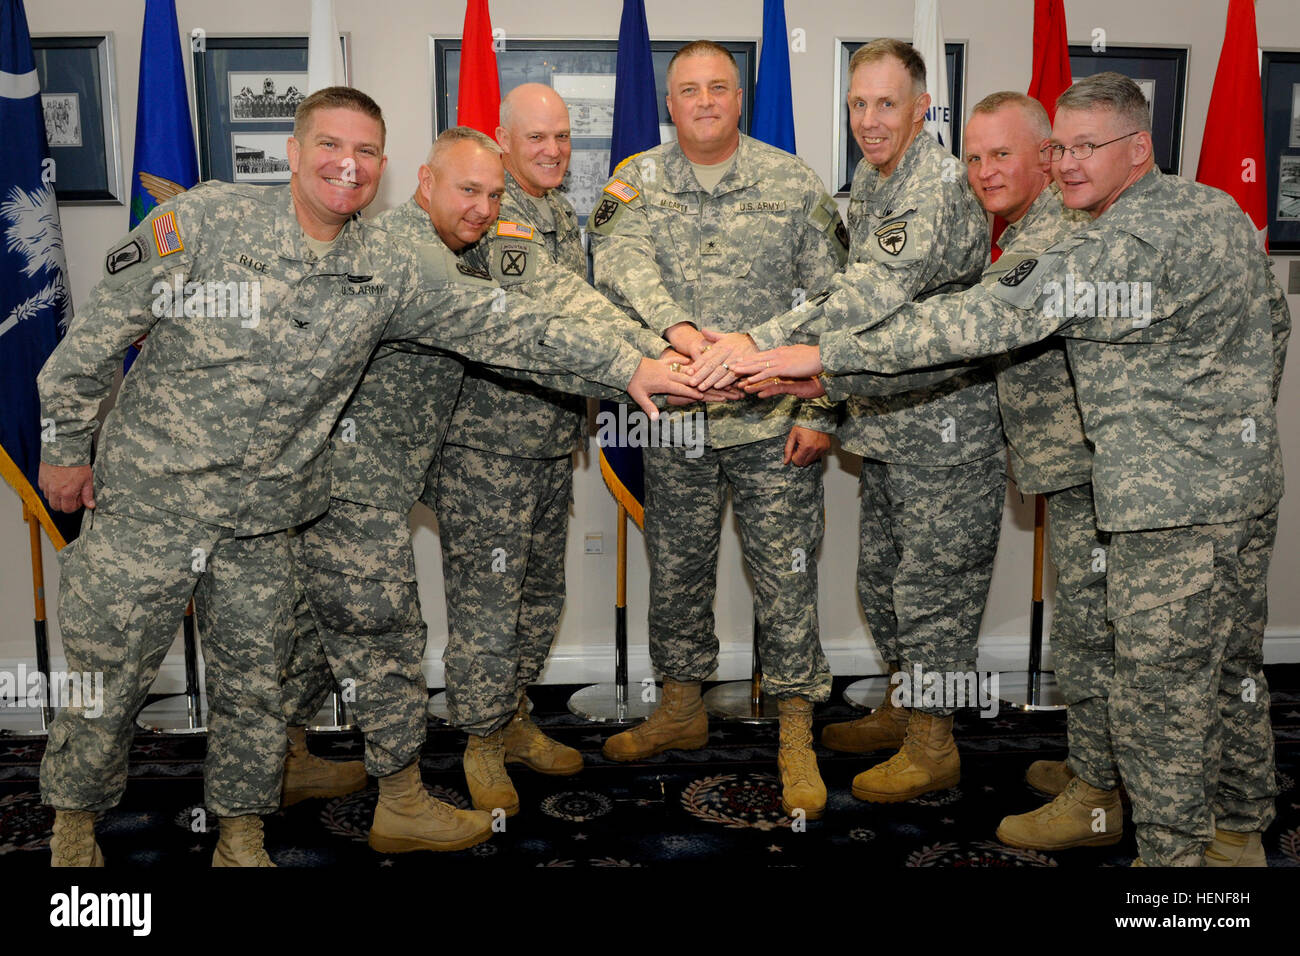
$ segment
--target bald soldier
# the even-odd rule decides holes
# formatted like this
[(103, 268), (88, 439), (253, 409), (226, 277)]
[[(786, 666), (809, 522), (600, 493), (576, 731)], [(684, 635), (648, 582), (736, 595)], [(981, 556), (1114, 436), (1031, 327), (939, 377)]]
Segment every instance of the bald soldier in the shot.
[(1275, 816), (1274, 754), (1262, 660), (1267, 577), (1283, 480), (1275, 405), (1291, 326), (1288, 307), (1250, 223), (1231, 196), (1159, 171), (1153, 161), (1148, 107), (1137, 85), (1116, 73), (1103, 73), (1077, 82), (1059, 98), (1052, 140), (1053, 174), (1067, 206), (1090, 214), (1085, 228), (964, 293), (904, 306), (882, 317), (862, 314), (857, 329), (826, 332), (817, 346), (792, 346), (754, 356), (739, 369), (763, 379), (870, 371), (888, 373), (990, 355), (1059, 334), (1064, 338), (1086, 434), (1094, 446), (1093, 483), (1098, 528), (1112, 535), (1107, 555), (1107, 615), (1114, 628), (1116, 661), (1108, 708), (1114, 750), (1132, 805), (1142, 866), (1266, 865), (1260, 837)]
[[(586, 399), (506, 377), (482, 365), (468, 365), (436, 472), (431, 474), (425, 499), (437, 513), (443, 560), (449, 630), (444, 660), (451, 723), (468, 733), (463, 765), (473, 805), (481, 809), (504, 808), (508, 816), (519, 809), (519, 800), (504, 764), (521, 763), (542, 774), (570, 775), (583, 769), (581, 753), (544, 735), (529, 718), (528, 686), (540, 675), (558, 628), (565, 597), (565, 563), (574, 455), (586, 442)], [(501, 147), (506, 179), (498, 216), (487, 239), (526, 237), (550, 268), (566, 271), (577, 282), (586, 281), (587, 261), (576, 214), (560, 191), (571, 155), (569, 113), (562, 99), (548, 86), (527, 83), (509, 92), (502, 102), (496, 137)]]
[[(205, 781), (207, 805), (222, 823), (213, 865), (267, 865), (260, 815), (278, 809), (285, 747), (281, 684), (294, 598), (288, 529), (319, 515), (329, 501), (327, 438), (377, 341), (407, 337), (463, 349), (478, 358), (553, 368), (561, 360), (575, 373), (641, 391), (675, 388), (672, 374), (612, 333), (541, 309), (521, 293), (501, 299), (491, 281), (460, 273), (448, 251), (428, 244), (409, 249), (353, 219), (375, 196), (384, 164), (385, 126), (377, 103), (355, 89), (330, 87), (303, 100), (288, 147), (292, 181), (281, 189), (215, 184), (189, 190), (157, 209), (107, 256), (104, 277), (39, 375), (43, 417), (53, 421), (52, 440), (44, 444), (40, 483), (53, 508), (95, 508), (80, 539), (64, 551), (59, 616), (70, 668), (104, 674), (106, 711), (93, 719), (78, 707), (62, 710), (52, 727), (42, 767), (42, 796), (56, 811), (51, 851), (54, 865), (102, 865), (93, 829), (95, 814), (116, 804), (123, 792), (133, 722), (192, 594), (205, 617), (210, 715)], [(98, 406), (109, 390), (124, 347), (148, 331), (149, 338), (107, 419), (94, 469), (89, 463)]]
[[(416, 762), (425, 739), (427, 692), (421, 666), (426, 640), (407, 519), (422, 486), (437, 479), (439, 454), (466, 376), (463, 362), (405, 341), (380, 346), (332, 436), (330, 511), (299, 529), (293, 543), (317, 634), (299, 634), (300, 653), (309, 655), (319, 639), (330, 662), (326, 673), (304, 666), (285, 690), (292, 711), (303, 721), (316, 711), (336, 679), (350, 688), (354, 715), (366, 738), (366, 769), (379, 779), (381, 796), (369, 838), (370, 846), (383, 852), (460, 849), (490, 836), (489, 814), (457, 811), (423, 793)], [(591, 317), (603, 318), (637, 347), (659, 356), (666, 346), (661, 339), (625, 319), (580, 280), (563, 271), (546, 269), (541, 242), (496, 228), (505, 179), (498, 145), (478, 131), (458, 126), (441, 134), (418, 172), (418, 186), (411, 199), (376, 220), (395, 241), (412, 244), (436, 240), (460, 256), (459, 269), (498, 280), (539, 300), (564, 301)], [(525, 714), (511, 725), (521, 754), (545, 753), (548, 741)], [(558, 389), (616, 398), (619, 392), (567, 375), (533, 375)], [(518, 809), (506, 803), (474, 800), (477, 810)], [(521, 262), (517, 275), (504, 273), (502, 262)], [(447, 580), (448, 601), (454, 600), (457, 582)], [(490, 565), (492, 545), (483, 550)]]

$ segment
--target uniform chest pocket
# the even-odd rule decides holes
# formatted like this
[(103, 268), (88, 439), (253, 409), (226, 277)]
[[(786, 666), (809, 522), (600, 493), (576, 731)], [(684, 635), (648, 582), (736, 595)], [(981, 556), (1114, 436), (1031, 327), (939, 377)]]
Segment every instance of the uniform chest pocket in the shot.
[[(392, 303), (391, 290), (381, 286), (371, 290), (352, 291), (332, 297), (310, 316), (296, 310), (288, 316), (284, 332), (289, 338), (287, 345), (307, 360), (307, 371), (317, 379), (324, 379), (336, 369), (364, 363), (372, 351)], [(305, 328), (300, 325), (303, 321), (309, 322)]]

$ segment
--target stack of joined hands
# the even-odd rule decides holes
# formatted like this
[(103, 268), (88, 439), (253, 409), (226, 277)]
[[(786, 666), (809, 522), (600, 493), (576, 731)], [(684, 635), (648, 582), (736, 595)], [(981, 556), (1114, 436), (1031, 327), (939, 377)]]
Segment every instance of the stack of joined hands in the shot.
[[(687, 347), (688, 356), (669, 348), (661, 358), (679, 367), (672, 369), (688, 377), (689, 385), (704, 395), (706, 401), (721, 401), (740, 398), (747, 394), (764, 398), (788, 394), (803, 398), (815, 398), (827, 394), (818, 376), (823, 372), (819, 347), (811, 345), (790, 345), (760, 352), (748, 333), (723, 333), (704, 328), (696, 340)], [(669, 404), (687, 404), (691, 399), (679, 396), (669, 396)]]

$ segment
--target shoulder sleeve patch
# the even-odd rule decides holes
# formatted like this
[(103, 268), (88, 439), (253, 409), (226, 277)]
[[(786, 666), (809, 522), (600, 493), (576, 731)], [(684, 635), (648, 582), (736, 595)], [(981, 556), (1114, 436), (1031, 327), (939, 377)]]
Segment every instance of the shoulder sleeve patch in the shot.
[(612, 223), (625, 207), (613, 198), (603, 197), (592, 213), (589, 220), (589, 226), (592, 231), (599, 232), (605, 232), (604, 227)]
[(124, 243), (109, 251), (105, 260), (105, 271), (108, 276), (116, 275), (133, 266), (146, 262), (150, 257), (149, 244), (142, 236), (133, 236)]
[(183, 250), (184, 247), (177, 222), (176, 213), (172, 210), (154, 218), (151, 223), (154, 245), (160, 258)]
[(609, 194), (624, 203), (629, 203), (639, 196), (639, 191), (629, 184), (618, 178), (614, 178), (604, 189), (604, 192)]
[(523, 239), (530, 240), (534, 238), (534, 229), (529, 226), (515, 222), (500, 219), (497, 224), (496, 235), (500, 237)]
[(1034, 257), (1022, 259), (1011, 268), (999, 273), (990, 273), (983, 282), (991, 295), (1017, 308), (1028, 309), (1036, 307), (1040, 295), (1044, 290), (1045, 281), (1051, 273), (1055, 263), (1063, 256), (1061, 252), (1046, 252)]

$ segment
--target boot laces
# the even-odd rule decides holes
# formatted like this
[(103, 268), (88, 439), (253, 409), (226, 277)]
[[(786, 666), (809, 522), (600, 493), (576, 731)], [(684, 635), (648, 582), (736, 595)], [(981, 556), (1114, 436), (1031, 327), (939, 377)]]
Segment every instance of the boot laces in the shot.
[(504, 734), (499, 731), (482, 738), (480, 745), (480, 758), (478, 762), (478, 766), (488, 784), (495, 785), (508, 785), (510, 781), (504, 766), (505, 749), (504, 744)]
[(56, 819), (55, 830), (51, 843), (54, 853), (63, 865), (73, 866), (93, 855), (95, 842), (93, 815), (88, 817), (79, 814), (75, 817)]

